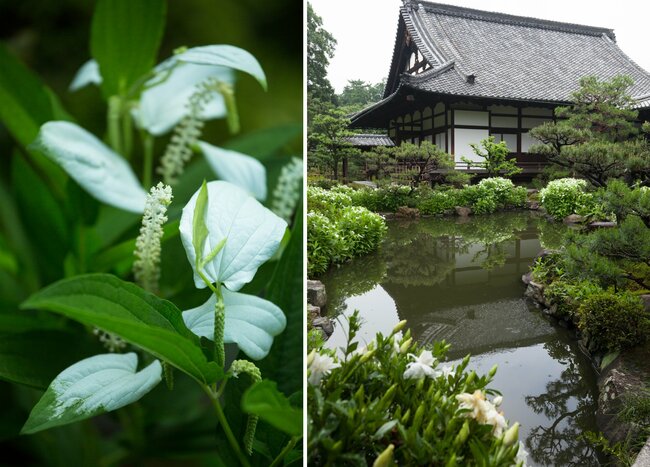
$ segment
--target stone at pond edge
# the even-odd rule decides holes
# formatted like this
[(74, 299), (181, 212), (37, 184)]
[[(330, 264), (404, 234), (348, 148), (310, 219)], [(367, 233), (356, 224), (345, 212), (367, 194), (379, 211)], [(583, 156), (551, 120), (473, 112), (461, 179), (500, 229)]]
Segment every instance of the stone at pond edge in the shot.
[(522, 282), (526, 285), (527, 285), (531, 282), (532, 278), (532, 273), (530, 272), (525, 273), (527, 274), (522, 275)]
[(400, 206), (397, 210), (395, 214), (396, 218), (418, 218), (420, 217), (420, 213), (419, 209), (415, 208), (411, 208), (407, 206)]
[(467, 217), (471, 215), (472, 211), (470, 207), (455, 206), (455, 210), (457, 215), (461, 217)]
[(638, 455), (632, 467), (646, 467), (650, 466), (650, 436), (645, 445), (641, 451)]
[(324, 317), (320, 317), (312, 320), (312, 325), (314, 328), (318, 328), (324, 332), (326, 338), (329, 338), (332, 334), (334, 330), (333, 325), (329, 318)]
[(317, 318), (321, 317), (320, 311), (320, 307), (315, 306), (311, 304), (307, 304), (307, 310), (308, 318), (310, 322)]
[(650, 312), (650, 294), (644, 294), (639, 296), (643, 304), (644, 308), (646, 312)]
[(322, 282), (314, 280), (307, 280), (307, 295), (308, 303), (313, 305), (322, 309), (324, 308), (327, 302), (326, 290), (324, 285)]
[(563, 219), (563, 223), (568, 224), (579, 224), (584, 222), (585, 221), (585, 217), (576, 214), (572, 214), (567, 216)]
[(527, 201), (526, 204), (526, 209), (535, 211), (538, 210), (539, 210), (539, 203), (535, 201)]
[(614, 228), (618, 225), (614, 222), (602, 222), (598, 221), (600, 222), (593, 222), (588, 225), (588, 226), (590, 230), (594, 230), (602, 228)]
[(542, 284), (535, 282), (531, 280), (528, 284), (527, 288), (525, 292), (525, 296), (543, 305), (546, 305), (546, 301), (544, 295), (544, 287)]

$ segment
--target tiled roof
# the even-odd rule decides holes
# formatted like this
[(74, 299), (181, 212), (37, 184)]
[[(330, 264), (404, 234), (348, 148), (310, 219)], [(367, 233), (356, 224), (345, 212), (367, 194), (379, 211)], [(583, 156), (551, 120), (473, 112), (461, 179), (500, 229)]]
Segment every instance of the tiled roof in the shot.
[(390, 146), (390, 147), (394, 146), (394, 143), (388, 136), (376, 134), (356, 134), (346, 138), (348, 142), (355, 146), (360, 147)]
[(638, 97), (650, 95), (650, 75), (622, 52), (616, 44), (614, 32), (610, 29), (585, 26), (489, 12), (435, 3), (406, 0), (400, 10), (404, 26), (424, 56), (434, 68), (418, 75), (401, 75), (399, 82), (386, 92), (392, 94), (400, 84), (426, 91), (463, 96), (554, 102), (568, 102), (572, 93), (579, 87), (579, 78), (588, 75), (595, 75), (602, 79), (609, 79), (620, 74), (628, 75), (635, 81), (630, 94)]

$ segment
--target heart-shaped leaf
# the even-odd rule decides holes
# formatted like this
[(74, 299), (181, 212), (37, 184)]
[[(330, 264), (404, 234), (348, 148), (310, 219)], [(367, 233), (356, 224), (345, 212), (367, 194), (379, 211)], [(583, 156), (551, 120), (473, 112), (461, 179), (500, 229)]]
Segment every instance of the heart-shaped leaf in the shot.
[(202, 352), (198, 338), (185, 326), (181, 313), (171, 302), (163, 300), (131, 283), (123, 281), (109, 274), (88, 274), (65, 279), (46, 287), (30, 297), (21, 307), (29, 309), (46, 309), (63, 315), (80, 322), (118, 335), (128, 342), (140, 347), (157, 357), (170, 363), (202, 383), (213, 383), (223, 374), (215, 362), (208, 362)]
[[(165, 72), (163, 71), (149, 81), (145, 86), (151, 86), (143, 91), (137, 108), (133, 112), (135, 120), (141, 128), (145, 128), (151, 134), (160, 135), (168, 132), (188, 114), (188, 104), (190, 97), (198, 90), (198, 85), (211, 77), (223, 82), (234, 83), (235, 77), (231, 69), (219, 66), (208, 66), (189, 63), (178, 63), (169, 71), (170, 75), (166, 79), (160, 78)], [(224, 117), (226, 113), (226, 108), (222, 94), (213, 92), (199, 114), (199, 118), (206, 120)]]
[(199, 141), (198, 145), (213, 171), (220, 179), (234, 184), (242, 188), (251, 194), (257, 199), (261, 201), (265, 200), (267, 195), (266, 178), (266, 170), (262, 163), (253, 157), (234, 151), (220, 148), (204, 142)]
[(144, 209), (146, 194), (128, 163), (120, 156), (93, 135), (76, 124), (63, 121), (51, 121), (42, 125), (39, 134), (31, 147), (41, 152), (59, 164), (84, 190), (97, 199), (109, 205), (131, 212), (142, 213)]
[(211, 45), (191, 48), (180, 54), (175, 57), (179, 61), (201, 65), (210, 65), (223, 66), (248, 73), (255, 78), (266, 91), (267, 83), (265, 74), (259, 63), (252, 54), (240, 48), (229, 45)]
[(54, 379), (31, 413), (20, 433), (31, 434), (53, 427), (68, 424), (95, 416), (102, 413), (118, 409), (138, 400), (147, 393), (161, 381), (162, 369), (159, 360), (155, 361), (141, 371), (136, 372), (138, 360), (136, 353), (127, 354), (105, 354), (93, 356), (80, 361), (67, 368)]
[[(251, 358), (257, 360), (264, 358), (268, 353), (273, 342), (273, 338), (281, 333), (286, 325), (286, 319), (281, 309), (271, 302), (256, 296), (233, 292), (226, 289), (222, 290), (225, 307), (225, 321), (224, 342), (229, 343), (236, 343), (241, 350)], [(183, 312), (183, 318), (188, 328), (197, 335), (213, 340), (214, 330), (214, 318), (216, 298), (213, 294), (203, 305)]]
[[(287, 226), (285, 221), (263, 206), (242, 189), (230, 183), (221, 181), (207, 182), (208, 198), (205, 221), (208, 231), (208, 236), (203, 246), (203, 258), (208, 257), (213, 250), (225, 240), (225, 244), (218, 254), (204, 266), (203, 273), (212, 283), (221, 282), (230, 290), (236, 291), (253, 278), (259, 266), (272, 257), (279, 245)], [(195, 208), (199, 191), (197, 191), (183, 209), (180, 226), (181, 238), (194, 273), (195, 284), (197, 288), (206, 288), (205, 284), (197, 272), (193, 239), (193, 224)]]

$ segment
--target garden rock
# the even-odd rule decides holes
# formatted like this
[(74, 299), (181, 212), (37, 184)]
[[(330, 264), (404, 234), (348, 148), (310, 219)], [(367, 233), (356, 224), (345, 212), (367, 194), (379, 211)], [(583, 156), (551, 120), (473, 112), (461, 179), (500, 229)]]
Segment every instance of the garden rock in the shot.
[(413, 219), (418, 218), (420, 217), (420, 213), (419, 209), (415, 208), (411, 208), (407, 206), (402, 206), (398, 208), (396, 214), (395, 212), (396, 217), (401, 218), (408, 218)]
[(531, 280), (528, 284), (527, 288), (525, 292), (525, 296), (543, 305), (546, 305), (544, 294), (544, 288), (543, 284), (538, 283)]
[(526, 204), (526, 209), (535, 211), (538, 210), (539, 210), (539, 203), (535, 201), (527, 201)]
[(324, 308), (327, 302), (327, 298), (325, 286), (322, 282), (314, 280), (307, 280), (307, 295), (308, 303), (320, 308), (320, 309)]
[(527, 285), (531, 282), (532, 278), (532, 273), (530, 272), (525, 273), (527, 274), (522, 275), (522, 282), (526, 285)]
[(308, 317), (310, 322), (317, 318), (321, 317), (320, 311), (320, 307), (315, 306), (308, 303), (307, 307), (307, 311)]
[(566, 216), (563, 221), (564, 224), (569, 224), (567, 225), (576, 224), (584, 223), (585, 219), (584, 217), (577, 214), (573, 214)]
[(645, 445), (638, 455), (632, 467), (645, 467), (650, 466), (650, 438), (648, 438)]
[(644, 306), (644, 308), (646, 312), (650, 312), (650, 294), (643, 294), (645, 295), (641, 295), (640, 298), (641, 299)]
[(471, 216), (472, 212), (471, 208), (467, 207), (457, 206), (453, 209), (455, 209), (457, 215), (461, 217), (466, 217)]
[(332, 334), (334, 330), (333, 325), (329, 318), (324, 317), (320, 317), (312, 320), (312, 327), (322, 330), (326, 338), (329, 338)]

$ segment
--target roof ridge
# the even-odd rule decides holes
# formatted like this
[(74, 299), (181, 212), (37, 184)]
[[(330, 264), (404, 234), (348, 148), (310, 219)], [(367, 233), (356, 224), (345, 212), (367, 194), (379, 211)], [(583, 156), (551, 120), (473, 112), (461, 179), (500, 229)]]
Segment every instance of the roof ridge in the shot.
[(434, 78), (456, 66), (455, 61), (451, 60), (438, 67), (427, 70), (419, 74), (413, 75), (406, 73), (402, 75), (410, 82), (417, 82), (426, 80), (432, 78)]
[(421, 0), (403, 0), (404, 5), (420, 4), (427, 12), (430, 12), (485, 21), (539, 28), (579, 34), (592, 35), (598, 36), (604, 33), (614, 41), (617, 41), (613, 30), (608, 28), (584, 25), (573, 23), (561, 22), (532, 17), (513, 15), (446, 4)]

